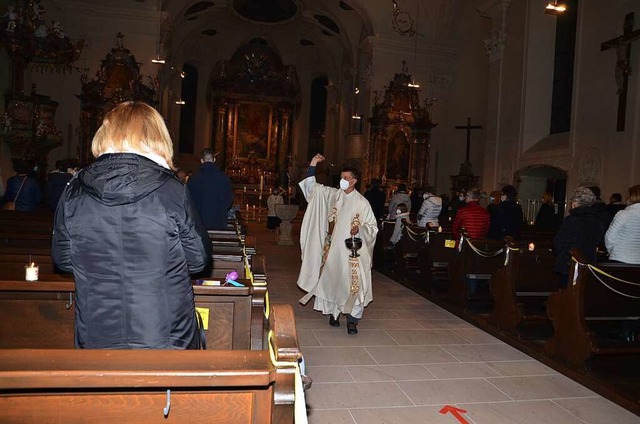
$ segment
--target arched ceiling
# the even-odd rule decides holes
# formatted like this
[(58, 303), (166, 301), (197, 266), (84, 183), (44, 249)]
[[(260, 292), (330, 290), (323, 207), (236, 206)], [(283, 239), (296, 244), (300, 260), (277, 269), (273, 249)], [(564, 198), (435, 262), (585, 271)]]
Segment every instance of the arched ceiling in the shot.
[(280, 54), (285, 63), (300, 66), (313, 64), (317, 69), (327, 74), (337, 75), (343, 67), (355, 67), (358, 46), (361, 40), (372, 33), (372, 25), (366, 13), (352, 0), (189, 0), (182, 2), (164, 0), (162, 5), (163, 15), (163, 38), (169, 54), (188, 60), (204, 58), (189, 58), (194, 55), (206, 56), (212, 60), (229, 59), (232, 52), (250, 39), (256, 37), (264, 38)]

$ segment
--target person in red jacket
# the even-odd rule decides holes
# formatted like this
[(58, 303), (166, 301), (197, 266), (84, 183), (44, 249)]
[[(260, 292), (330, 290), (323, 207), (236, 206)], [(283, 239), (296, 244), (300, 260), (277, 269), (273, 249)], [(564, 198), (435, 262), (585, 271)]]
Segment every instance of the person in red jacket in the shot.
[(464, 228), (468, 237), (472, 239), (480, 239), (485, 238), (489, 229), (490, 221), (490, 216), (487, 210), (480, 205), (479, 201), (481, 193), (479, 189), (475, 188), (470, 188), (466, 193), (465, 198), (466, 206), (460, 209), (456, 215), (453, 222), (452, 229), (454, 240), (459, 241), (462, 229)]

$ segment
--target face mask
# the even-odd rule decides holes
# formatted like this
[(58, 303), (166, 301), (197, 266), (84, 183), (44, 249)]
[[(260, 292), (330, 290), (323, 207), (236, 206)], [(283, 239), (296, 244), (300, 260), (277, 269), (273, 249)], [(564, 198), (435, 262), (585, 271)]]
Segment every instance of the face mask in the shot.
[(489, 198), (490, 202), (494, 202), (495, 198), (492, 196)]
[(459, 201), (463, 201), (464, 200), (464, 196), (460, 196), (458, 197)]
[(429, 196), (430, 195), (426, 193), (423, 195), (423, 199), (425, 199), (426, 200)]
[(349, 187), (350, 186), (349, 181), (345, 180), (346, 179), (341, 179), (339, 185), (340, 189), (345, 190), (347, 190)]
[(397, 215), (401, 214), (403, 212), (399, 209), (397, 209), (396, 212)]

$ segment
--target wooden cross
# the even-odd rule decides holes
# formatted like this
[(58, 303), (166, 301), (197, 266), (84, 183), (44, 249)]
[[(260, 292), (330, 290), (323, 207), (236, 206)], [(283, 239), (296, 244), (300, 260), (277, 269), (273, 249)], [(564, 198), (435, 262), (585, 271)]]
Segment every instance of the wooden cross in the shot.
[(471, 130), (478, 129), (482, 129), (482, 126), (478, 125), (471, 125), (471, 120), (468, 116), (467, 121), (467, 125), (463, 126), (455, 126), (455, 129), (466, 129), (467, 131), (466, 148), (466, 163), (470, 163), (470, 146), (471, 134)]
[(615, 75), (617, 87), (618, 101), (617, 128), (617, 132), (624, 131), (625, 127), (627, 93), (628, 87), (628, 78), (632, 70), (630, 66), (631, 43), (640, 37), (640, 30), (633, 30), (635, 21), (633, 12), (626, 15), (623, 27), (623, 34), (613, 39), (606, 41), (601, 44), (601, 51), (616, 48), (617, 60), (615, 70)]

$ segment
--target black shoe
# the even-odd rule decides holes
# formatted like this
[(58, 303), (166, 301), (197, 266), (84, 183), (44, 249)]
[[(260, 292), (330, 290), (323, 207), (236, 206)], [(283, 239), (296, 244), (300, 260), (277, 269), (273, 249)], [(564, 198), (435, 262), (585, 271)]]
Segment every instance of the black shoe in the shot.
[(350, 335), (357, 334), (358, 332), (356, 323), (350, 323), (350, 321), (347, 325), (347, 333)]
[(339, 319), (334, 318), (331, 314), (329, 320), (329, 322), (330, 326), (335, 327), (339, 327), (340, 325)]

